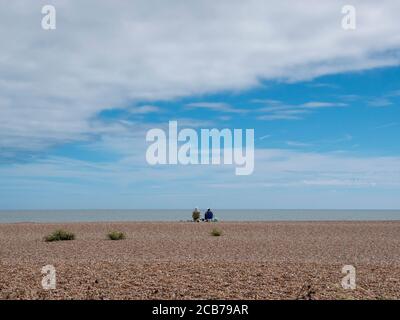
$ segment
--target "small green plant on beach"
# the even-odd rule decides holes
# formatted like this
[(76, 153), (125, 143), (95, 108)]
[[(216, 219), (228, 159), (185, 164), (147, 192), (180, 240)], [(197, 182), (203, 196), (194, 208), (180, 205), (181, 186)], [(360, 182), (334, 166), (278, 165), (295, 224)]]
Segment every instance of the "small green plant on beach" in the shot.
[(60, 229), (55, 231), (49, 235), (48, 235), (43, 239), (47, 242), (60, 241), (70, 240), (74, 240), (75, 239), (75, 235), (73, 233), (63, 230)]
[(113, 240), (122, 240), (126, 238), (125, 234), (122, 232), (116, 231), (112, 231), (107, 234), (108, 239)]
[(215, 228), (211, 231), (211, 235), (217, 237), (217, 236), (221, 236), (222, 235), (222, 231), (216, 228)]

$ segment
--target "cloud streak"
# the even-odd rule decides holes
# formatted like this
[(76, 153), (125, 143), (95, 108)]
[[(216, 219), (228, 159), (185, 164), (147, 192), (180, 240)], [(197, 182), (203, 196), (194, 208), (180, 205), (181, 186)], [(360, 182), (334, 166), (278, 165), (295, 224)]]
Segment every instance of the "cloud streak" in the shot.
[(248, 112), (248, 110), (233, 107), (230, 105), (226, 103), (212, 102), (198, 102), (196, 103), (190, 103), (185, 105), (186, 108), (191, 109), (202, 109), (226, 113), (235, 113), (242, 114)]
[(276, 100), (254, 100), (253, 103), (262, 104), (266, 104), (266, 106), (256, 110), (257, 112), (262, 114), (257, 117), (258, 120), (265, 120), (269, 121), (278, 120), (299, 120), (310, 114), (318, 109), (332, 108), (345, 107), (348, 105), (346, 103), (338, 102), (327, 102), (313, 101), (297, 105), (288, 105)]

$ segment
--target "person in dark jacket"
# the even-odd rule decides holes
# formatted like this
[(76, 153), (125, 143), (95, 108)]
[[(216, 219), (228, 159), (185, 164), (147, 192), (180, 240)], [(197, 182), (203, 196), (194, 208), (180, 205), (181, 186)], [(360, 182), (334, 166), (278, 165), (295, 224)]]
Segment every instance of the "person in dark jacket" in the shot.
[(205, 221), (212, 221), (213, 217), (213, 214), (211, 210), (209, 209), (211, 208), (208, 208), (205, 214)]

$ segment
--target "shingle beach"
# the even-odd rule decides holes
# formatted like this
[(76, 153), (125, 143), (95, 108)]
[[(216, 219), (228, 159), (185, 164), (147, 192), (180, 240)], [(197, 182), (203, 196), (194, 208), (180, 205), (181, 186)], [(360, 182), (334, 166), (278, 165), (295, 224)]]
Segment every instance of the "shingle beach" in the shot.
[[(221, 222), (215, 223), (161, 222), (81, 223), (51, 224), (31, 223), (0, 224), (0, 299), (400, 299), (400, 221), (386, 222)], [(56, 290), (43, 290), (41, 283), (42, 279), (41, 268), (46, 265), (53, 265), (56, 269)], [(76, 240), (49, 243), (42, 240), (44, 236), (61, 227), (76, 234)], [(341, 283), (343, 276), (342, 269), (344, 265), (353, 265), (356, 269), (356, 290), (343, 289)], [(119, 241), (107, 240), (106, 235), (111, 230), (125, 231), (126, 239)], [(222, 229), (222, 236), (213, 237), (210, 233), (213, 228)]]

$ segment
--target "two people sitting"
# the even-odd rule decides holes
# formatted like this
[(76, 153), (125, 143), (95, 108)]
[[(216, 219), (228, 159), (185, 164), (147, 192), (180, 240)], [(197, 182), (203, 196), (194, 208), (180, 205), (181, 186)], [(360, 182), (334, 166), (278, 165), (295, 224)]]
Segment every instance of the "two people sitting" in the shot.
[(193, 221), (198, 222), (201, 220), (204, 221), (209, 222), (207, 221), (212, 221), (214, 216), (212, 211), (211, 211), (209, 207), (205, 213), (204, 219), (201, 219), (201, 213), (197, 207), (196, 207), (193, 212), (192, 215)]

